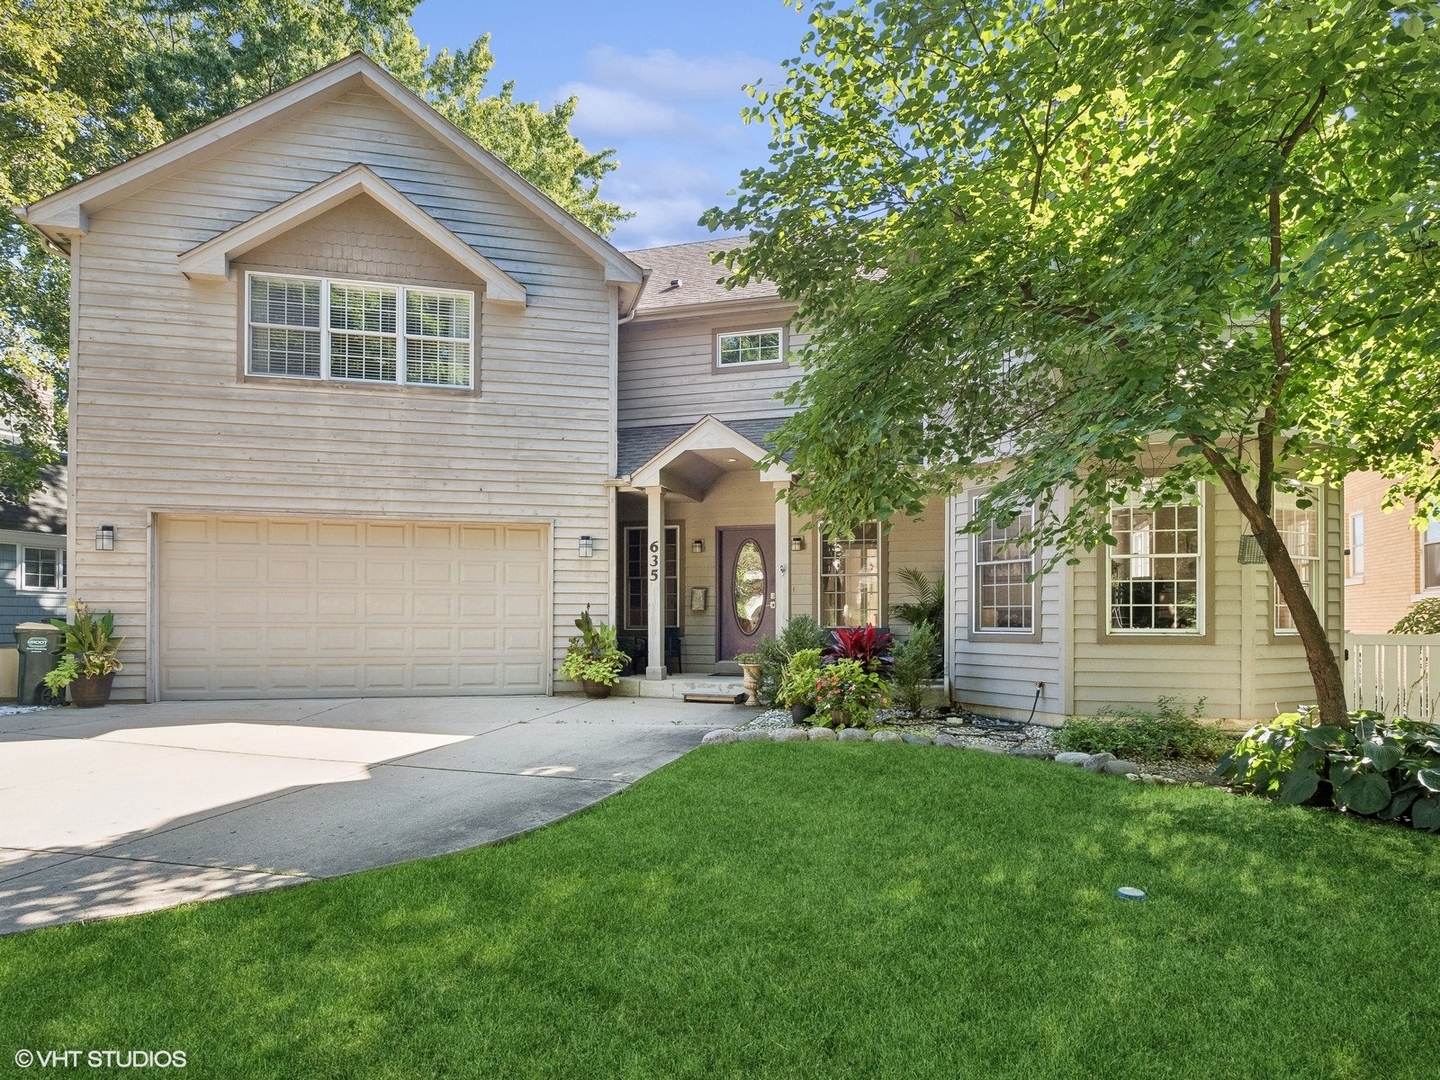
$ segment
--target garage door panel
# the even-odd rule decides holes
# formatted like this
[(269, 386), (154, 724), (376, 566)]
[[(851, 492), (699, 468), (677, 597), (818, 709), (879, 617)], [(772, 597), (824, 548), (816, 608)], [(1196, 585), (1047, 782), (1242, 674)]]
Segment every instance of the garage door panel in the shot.
[(549, 614), (545, 597), (547, 533), (543, 527), (429, 522), (365, 522), (166, 514), (158, 519), (161, 697), (544, 692), (549, 674)]

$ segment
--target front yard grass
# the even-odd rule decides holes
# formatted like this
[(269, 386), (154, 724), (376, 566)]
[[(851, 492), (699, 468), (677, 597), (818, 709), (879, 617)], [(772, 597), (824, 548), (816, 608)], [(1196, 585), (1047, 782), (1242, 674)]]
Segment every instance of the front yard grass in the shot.
[[(19, 1047), (186, 1049), (189, 1075), (230, 1077), (1027, 1077), (1432, 1077), (1439, 1073), (1440, 843), (1435, 836), (1201, 789), (1143, 786), (1045, 763), (961, 751), (874, 744), (742, 744), (702, 749), (580, 816), (504, 845), (275, 892), (105, 923), (0, 938), (0, 1069)], [(1114, 899), (1123, 884), (1148, 890), (1148, 903)]]

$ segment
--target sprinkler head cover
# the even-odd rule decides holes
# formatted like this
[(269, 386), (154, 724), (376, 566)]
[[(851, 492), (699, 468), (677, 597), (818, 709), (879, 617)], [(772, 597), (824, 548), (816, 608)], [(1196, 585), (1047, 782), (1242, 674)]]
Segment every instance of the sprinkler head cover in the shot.
[(1116, 897), (1121, 900), (1145, 901), (1147, 897), (1146, 893), (1140, 889), (1132, 887), (1120, 887), (1116, 893)]

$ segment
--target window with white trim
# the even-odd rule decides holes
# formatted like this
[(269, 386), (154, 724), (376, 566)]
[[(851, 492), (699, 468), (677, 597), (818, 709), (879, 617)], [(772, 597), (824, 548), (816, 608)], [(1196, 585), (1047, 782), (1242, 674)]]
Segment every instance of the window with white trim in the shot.
[(1431, 520), (1422, 535), (1421, 544), (1421, 578), (1422, 588), (1426, 590), (1440, 589), (1440, 520)]
[(67, 585), (66, 549), (23, 547), (20, 551), (18, 581), (20, 588), (25, 591), (64, 591)]
[[(1031, 633), (1035, 627), (1033, 574), (1035, 570), (1034, 552), (1028, 544), (1020, 542), (1019, 537), (1033, 527), (1033, 513), (1027, 507), (1008, 525), (1002, 528), (991, 522), (984, 531), (976, 534), (973, 543), (974, 597), (972, 629), (978, 633)], [(978, 497), (973, 500), (972, 510), (982, 501)]]
[[(1277, 485), (1274, 491), (1274, 520), (1290, 557), (1313, 604), (1318, 603), (1322, 542), (1320, 532), (1320, 495), (1318, 489), (1306, 484), (1283, 488)], [(1271, 577), (1274, 596), (1274, 629), (1276, 633), (1291, 634), (1298, 632), (1292, 612)]]
[(716, 362), (719, 367), (734, 367), (777, 364), (783, 359), (783, 328), (771, 328), (716, 334)]
[(387, 284), (249, 273), (247, 373), (318, 380), (470, 388), (473, 384), (474, 294)]
[(1364, 516), (1363, 512), (1349, 514), (1348, 524), (1349, 544), (1346, 578), (1361, 578), (1364, 573)]
[(1201, 497), (1198, 490), (1190, 500), (1153, 507), (1143, 507), (1144, 493), (1135, 493), (1126, 503), (1113, 508), (1110, 513), (1111, 532), (1116, 541), (1107, 556), (1107, 589), (1110, 599), (1109, 634), (1137, 634), (1198, 635), (1203, 633), (1201, 602), (1204, 559)]
[[(648, 527), (628, 527), (624, 530), (625, 552), (625, 628), (633, 630), (647, 629), (648, 624), (648, 599), (647, 578), (648, 556)], [(666, 526), (664, 530), (665, 538), (664, 565), (665, 620), (667, 629), (679, 627), (679, 526)]]
[(861, 525), (852, 536), (826, 535), (821, 545), (820, 562), (820, 623), (827, 627), (851, 627), (880, 624), (881, 601), (880, 588), (880, 527), (877, 521)]

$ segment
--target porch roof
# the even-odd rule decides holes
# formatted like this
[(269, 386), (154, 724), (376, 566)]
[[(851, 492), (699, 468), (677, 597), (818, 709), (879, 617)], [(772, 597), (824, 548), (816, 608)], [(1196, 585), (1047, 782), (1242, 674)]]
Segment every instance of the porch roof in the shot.
[[(617, 476), (624, 477), (634, 473), (694, 428), (696, 424), (673, 424), (656, 426), (619, 429), (617, 433)], [(742, 437), (770, 452), (775, 447), (769, 436), (787, 417), (779, 416), (759, 419), (731, 420), (720, 419), (720, 423)]]
[[(620, 429), (617, 433), (618, 478), (624, 483), (639, 487), (658, 486), (699, 502), (722, 474), (752, 469), (774, 446), (767, 438), (784, 418), (769, 418), (727, 422), (710, 415), (691, 425), (666, 425), (647, 428)], [(789, 482), (789, 473), (783, 464), (758, 472), (762, 482)]]

